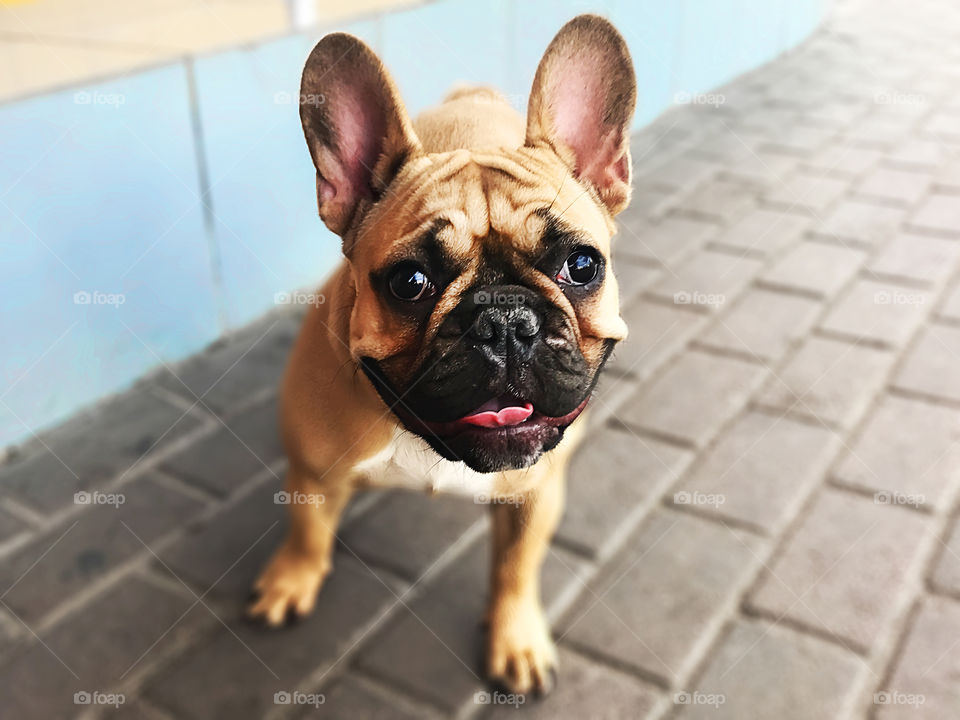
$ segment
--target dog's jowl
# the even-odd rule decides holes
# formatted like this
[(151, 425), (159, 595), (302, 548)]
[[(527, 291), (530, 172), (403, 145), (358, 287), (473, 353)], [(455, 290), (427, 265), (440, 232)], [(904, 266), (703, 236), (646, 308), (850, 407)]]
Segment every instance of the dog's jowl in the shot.
[(314, 166), (320, 217), (342, 240), (344, 260), (322, 290), (328, 301), (309, 310), (288, 365), (282, 393), (282, 428), (290, 465), (285, 488), (295, 497), (323, 497), (323, 502), (290, 503), (290, 533), (257, 582), (251, 613), (276, 626), (291, 613), (308, 614), (329, 570), (339, 515), (355, 490), (373, 485), (403, 485), (493, 497), (493, 565), (487, 654), (489, 675), (515, 692), (547, 690), (556, 656), (539, 600), (539, 569), (562, 509), (565, 467), (584, 426), (584, 414), (599, 374), (614, 345), (625, 336), (610, 252), (615, 216), (627, 206), (630, 193), (629, 129), (637, 91), (625, 41), (605, 19), (584, 15), (565, 25), (548, 47), (534, 78), (526, 120), (490, 88), (457, 89), (439, 106), (411, 121), (386, 69), (369, 48), (352, 36), (337, 33), (321, 39), (308, 58), (302, 76), (300, 116)]

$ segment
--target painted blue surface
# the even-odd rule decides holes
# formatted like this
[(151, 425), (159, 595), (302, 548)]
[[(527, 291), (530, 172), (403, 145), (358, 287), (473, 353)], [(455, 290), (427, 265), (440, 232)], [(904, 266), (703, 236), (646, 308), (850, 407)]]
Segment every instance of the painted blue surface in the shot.
[[(827, 0), (676, 0), (668, 3), (655, 0), (440, 0), (345, 26), (300, 33), (89, 86), (0, 106), (0, 297), (3, 303), (0, 331), (8, 341), (0, 361), (0, 447), (23, 438), (104, 395), (121, 389), (158, 364), (186, 357), (231, 328), (244, 324), (273, 307), (276, 293), (318, 284), (339, 260), (339, 242), (317, 218), (313, 170), (300, 129), (296, 103), (301, 65), (315, 41), (328, 31), (345, 30), (361, 36), (384, 58), (413, 114), (438, 101), (459, 81), (499, 86), (518, 110), (524, 110), (536, 65), (550, 39), (572, 15), (596, 11), (616, 23), (630, 46), (638, 76), (639, 98), (635, 127), (647, 124), (682, 95), (702, 94), (803, 40), (822, 18)], [(74, 304), (77, 291), (122, 294), (123, 305)]]
[[(13, 441), (128, 383), (159, 362), (177, 359), (200, 349), (217, 331), (207, 240), (197, 202), (199, 192), (183, 65), (177, 65), (74, 91), (62, 92), (0, 107), (0, 291), (3, 305), (0, 326), (5, 348), (0, 357), (0, 444)], [(102, 297), (91, 295), (91, 304), (76, 304), (73, 295), (86, 292), (124, 295), (123, 305), (96, 304)]]

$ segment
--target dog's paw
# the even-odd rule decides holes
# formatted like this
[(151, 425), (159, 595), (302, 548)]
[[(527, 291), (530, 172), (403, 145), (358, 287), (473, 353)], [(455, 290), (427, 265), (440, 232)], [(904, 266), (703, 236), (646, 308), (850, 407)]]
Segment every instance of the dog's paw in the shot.
[(555, 682), (557, 655), (547, 622), (537, 601), (522, 601), (514, 604), (506, 603), (492, 609), (489, 614), (488, 672), (490, 679), (512, 693), (524, 694), (533, 693), (543, 695), (551, 690)]
[(247, 610), (248, 617), (274, 627), (284, 624), (289, 617), (303, 617), (311, 612), (321, 585), (329, 570), (329, 562), (282, 547), (275, 555), (254, 585), (254, 598)]

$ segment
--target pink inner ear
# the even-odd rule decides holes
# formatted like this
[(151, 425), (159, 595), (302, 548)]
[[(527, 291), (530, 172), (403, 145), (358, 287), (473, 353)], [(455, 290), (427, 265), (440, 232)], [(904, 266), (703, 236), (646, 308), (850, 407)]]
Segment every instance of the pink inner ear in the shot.
[(622, 129), (603, 126), (603, 118), (608, 97), (608, 89), (602, 75), (602, 68), (607, 66), (599, 53), (584, 50), (557, 61), (557, 67), (565, 68), (565, 72), (558, 73), (556, 83), (547, 91), (555, 133), (573, 152), (576, 160), (575, 175), (591, 182), (601, 191), (616, 183), (625, 183), (629, 174), (622, 148)]
[(371, 191), (371, 174), (382, 150), (386, 128), (385, 113), (372, 88), (364, 83), (356, 86), (341, 86), (334, 95), (336, 105), (331, 109), (332, 123), (337, 133), (337, 146), (335, 150), (337, 157), (336, 170), (326, 179), (333, 187), (333, 195), (337, 202), (353, 204), (361, 197), (369, 196)]
[(568, 69), (559, 78), (555, 86), (550, 91), (549, 104), (553, 112), (554, 129), (559, 136), (573, 151), (577, 159), (577, 173), (581, 172), (601, 147), (603, 105), (606, 98), (604, 86), (598, 71), (602, 64), (599, 56), (589, 52), (581, 52), (557, 62), (559, 66)]

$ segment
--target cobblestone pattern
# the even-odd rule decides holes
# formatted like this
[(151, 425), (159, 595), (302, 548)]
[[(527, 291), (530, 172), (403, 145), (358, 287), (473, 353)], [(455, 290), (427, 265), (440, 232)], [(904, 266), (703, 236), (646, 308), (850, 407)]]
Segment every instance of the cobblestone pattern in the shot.
[[(956, 498), (960, 480), (960, 105), (960, 9), (948, 0), (845, 1), (805, 45), (721, 89), (723, 105), (677, 107), (635, 137), (636, 200), (621, 220), (615, 255), (631, 337), (618, 351), (594, 399), (591, 435), (574, 462), (566, 512), (545, 565), (543, 591), (561, 651), (560, 687), (551, 697), (520, 709), (532, 717), (799, 719), (960, 717), (960, 534)], [(299, 318), (289, 312), (273, 315), (15, 450), (0, 468), (0, 682), (4, 717), (252, 718), (256, 717), (519, 718), (483, 681), (481, 619), (487, 583), (488, 525), (484, 509), (464, 500), (391, 492), (369, 493), (349, 508), (335, 564), (312, 617), (290, 630), (268, 633), (241, 620), (247, 588), (283, 532), (284, 509), (273, 501), (285, 463), (275, 432), (275, 388)]]

